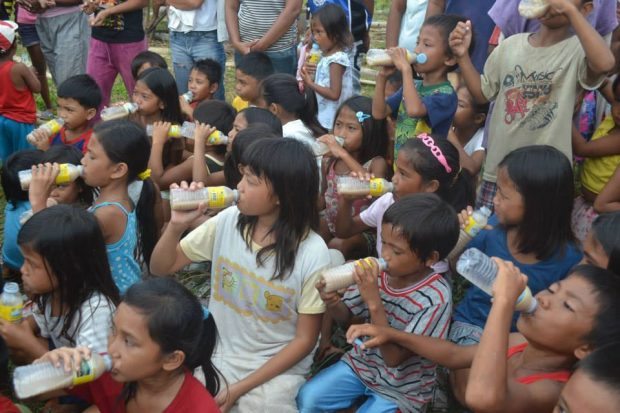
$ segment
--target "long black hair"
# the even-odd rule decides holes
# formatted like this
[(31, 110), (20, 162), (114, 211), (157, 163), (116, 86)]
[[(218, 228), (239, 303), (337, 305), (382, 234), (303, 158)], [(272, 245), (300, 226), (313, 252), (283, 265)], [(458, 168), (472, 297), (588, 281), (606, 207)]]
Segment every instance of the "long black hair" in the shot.
[[(138, 175), (147, 169), (151, 146), (147, 137), (145, 130), (135, 123), (127, 120), (111, 120), (97, 125), (94, 129), (94, 133), (109, 159), (114, 163), (125, 163), (127, 167), (127, 185), (138, 179)], [(155, 207), (157, 190), (153, 181), (149, 178), (144, 181), (136, 209), (136, 215), (138, 223), (138, 248), (147, 264), (149, 261), (159, 233), (155, 219)]]
[(312, 17), (313, 20), (317, 20), (323, 27), (324, 30), (328, 39), (341, 49), (347, 49), (351, 47), (353, 43), (353, 37), (350, 30), (346, 15), (343, 9), (338, 5), (329, 3), (316, 10)]
[[(102, 231), (94, 215), (81, 208), (70, 205), (57, 205), (41, 210), (25, 222), (18, 235), (17, 242), (20, 247), (28, 247), (41, 256), (51, 281), (53, 276), (56, 279), (63, 315), (56, 320), (56, 325), (64, 321), (59, 335), (75, 345), (75, 337), (72, 337), (69, 331), (72, 326), (81, 324), (83, 315), (80, 310), (82, 304), (90, 298), (93, 293), (99, 293), (115, 306), (120, 302), (119, 292), (112, 278)], [(33, 296), (40, 309), (44, 309), (50, 298), (50, 294)], [(98, 305), (104, 305), (101, 301)]]
[(29, 201), (29, 196), (28, 191), (24, 191), (21, 187), (18, 173), (23, 170), (29, 170), (34, 166), (42, 162), (44, 152), (36, 149), (26, 149), (14, 153), (8, 157), (2, 166), (0, 173), (0, 180), (3, 190), (5, 198), (11, 207), (16, 207), (18, 202)]
[(179, 102), (179, 95), (175, 80), (171, 73), (166, 69), (156, 67), (152, 67), (141, 72), (136, 81), (142, 81), (163, 103), (164, 107), (162, 111), (161, 121), (170, 122), (174, 124), (180, 124), (184, 121)]
[[(318, 206), (319, 175), (315, 157), (305, 144), (293, 139), (263, 139), (252, 144), (244, 151), (241, 163), (255, 175), (267, 181), (273, 193), (279, 199), (279, 216), (268, 232), (275, 237), (275, 242), (260, 249), (257, 254), (257, 265), (262, 266), (271, 253), (275, 253), (274, 278), (283, 278), (289, 275), (294, 268), (296, 255), (302, 240), (308, 236), (310, 230), (317, 230), (319, 225)], [(259, 217), (240, 214), (237, 227), (250, 248), (253, 233)]]

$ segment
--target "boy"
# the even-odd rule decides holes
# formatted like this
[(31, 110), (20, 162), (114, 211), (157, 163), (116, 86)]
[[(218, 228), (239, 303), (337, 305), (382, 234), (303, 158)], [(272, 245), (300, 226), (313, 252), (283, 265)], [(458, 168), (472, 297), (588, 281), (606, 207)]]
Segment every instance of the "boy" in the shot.
[[(431, 266), (446, 256), (456, 244), (459, 232), (459, 225), (453, 209), (435, 194), (415, 194), (403, 198), (389, 208), (384, 215), (382, 224), (383, 244), (381, 255), (388, 268), (381, 272), (376, 261), (369, 259), (359, 261), (354, 274), (356, 285), (348, 288), (341, 300), (337, 293), (326, 293), (324, 281), (318, 282), (317, 287), (331, 317), (339, 323), (346, 326), (355, 318), (365, 320), (377, 325), (388, 326), (411, 333), (446, 338), (451, 314), (451, 291), (448, 282), (439, 274), (432, 270)], [(347, 352), (339, 362), (321, 372), (302, 387), (297, 397), (298, 407), (301, 413), (341, 410), (348, 407), (362, 395), (368, 397), (358, 411), (387, 411), (420, 412), (429, 401), (435, 384), (435, 364), (396, 345), (388, 344), (376, 349), (362, 350), (356, 347)]]
[(88, 75), (84, 74), (70, 77), (58, 87), (57, 96), (58, 115), (65, 123), (56, 135), (49, 136), (43, 131), (34, 131), (35, 145), (38, 149), (47, 150), (51, 145), (64, 144), (74, 146), (85, 154), (87, 149), (87, 145), (92, 133), (90, 122), (97, 114), (97, 110), (102, 100), (102, 95), (97, 83)]
[(265, 78), (275, 72), (274, 67), (268, 55), (262, 52), (251, 52), (240, 57), (237, 63), (235, 75), (236, 77), (235, 91), (237, 95), (233, 100), (232, 105), (237, 111), (244, 109), (249, 106), (257, 106), (260, 99), (260, 82)]
[(540, 31), (513, 35), (502, 42), (489, 56), (482, 75), (477, 72), (467, 51), (470, 46), (472, 37), (470, 22), (460, 23), (450, 36), (450, 46), (458, 62), (463, 78), (475, 101), (479, 103), (495, 100), (495, 108), (490, 118), (487, 150), (482, 183), (477, 204), (492, 207), (495, 190), (497, 164), (510, 152), (518, 148), (534, 144), (554, 146), (572, 160), (571, 129), (574, 103), (577, 95), (582, 89), (593, 90), (598, 88), (604, 79), (606, 73), (614, 68), (614, 57), (603, 39), (585, 19), (594, 6), (591, 0), (549, 0), (550, 9), (540, 19)]
[(184, 97), (179, 97), (181, 109), (184, 115), (193, 121), (193, 112), (197, 105), (203, 101), (213, 99), (219, 88), (219, 84), (222, 73), (222, 68), (218, 62), (212, 59), (206, 59), (195, 62), (190, 72), (188, 83), (188, 89), (193, 95), (192, 102), (187, 102)]
[[(396, 93), (386, 100), (384, 93), (386, 80), (394, 68), (384, 68), (377, 74), (377, 82), (373, 99), (373, 118), (384, 119), (389, 115), (396, 115), (396, 127), (393, 160), (397, 159), (399, 150), (406, 140), (424, 132), (431, 133), (435, 136), (447, 136), (457, 105), (457, 96), (446, 75), (456, 68), (456, 61), (448, 45), (448, 37), (457, 24), (465, 19), (451, 15), (439, 15), (427, 19), (421, 28), (415, 52), (426, 54), (427, 62), (413, 64), (413, 69), (406, 57), (406, 50), (402, 48), (390, 50), (394, 65), (402, 73), (403, 85), (400, 93)], [(414, 70), (422, 76), (424, 80), (414, 80)]]

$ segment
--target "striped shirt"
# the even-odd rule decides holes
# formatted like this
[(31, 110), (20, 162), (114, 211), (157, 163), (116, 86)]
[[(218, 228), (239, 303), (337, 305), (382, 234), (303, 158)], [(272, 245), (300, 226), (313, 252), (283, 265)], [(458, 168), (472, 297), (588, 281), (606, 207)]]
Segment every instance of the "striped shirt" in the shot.
[[(341, 359), (349, 365), (367, 387), (386, 398), (395, 402), (403, 413), (423, 411), (426, 404), (430, 401), (436, 381), (436, 364), (415, 354), (394, 369), (386, 366), (379, 348), (361, 350), (355, 346)], [(404, 289), (394, 290), (388, 284), (388, 275), (384, 272), (379, 279), (379, 288), (385, 312), (391, 327), (410, 333), (441, 338), (447, 337), (451, 314), (451, 290), (448, 282), (439, 274), (430, 275), (421, 281)], [(370, 320), (369, 311), (356, 286), (352, 286), (346, 292), (342, 301), (355, 316)]]
[[(239, 27), (239, 32), (242, 43), (262, 38), (273, 25), (285, 7), (286, 0), (241, 0), (238, 13)], [(292, 48), (295, 43), (296, 39), (296, 28), (294, 22), (285, 33), (265, 51), (271, 52), (282, 51)]]

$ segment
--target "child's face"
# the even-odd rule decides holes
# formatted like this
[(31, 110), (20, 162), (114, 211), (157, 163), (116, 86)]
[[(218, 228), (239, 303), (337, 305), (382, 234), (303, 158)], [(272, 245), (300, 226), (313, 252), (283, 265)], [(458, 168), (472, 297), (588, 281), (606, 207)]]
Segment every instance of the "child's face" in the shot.
[(381, 257), (387, 262), (387, 270), (390, 276), (396, 278), (401, 278), (412, 275), (417, 275), (423, 272), (428, 268), (425, 262), (420, 259), (415, 252), (412, 251), (406, 239), (402, 236), (400, 231), (391, 224), (382, 224), (382, 229), (381, 233), (382, 241), (382, 246)]
[(424, 192), (434, 192), (434, 190), (425, 182), (420, 174), (416, 172), (411, 163), (409, 156), (406, 152), (401, 150), (398, 154), (395, 164), (396, 168), (392, 180), (394, 187), (394, 197), (396, 200), (406, 195)]
[(453, 125), (457, 128), (463, 128), (468, 127), (475, 122), (475, 113), (472, 98), (469, 92), (466, 87), (460, 87), (457, 91), (458, 104), (457, 109), (453, 119)]
[(253, 102), (257, 100), (259, 96), (259, 81), (255, 78), (237, 69), (235, 73), (236, 75), (236, 79), (235, 90), (236, 94), (244, 100), (249, 102)]
[(73, 130), (83, 128), (88, 126), (88, 122), (95, 116), (96, 112), (95, 108), (88, 109), (84, 107), (76, 100), (72, 98), (62, 98), (58, 97), (57, 101), (58, 109), (58, 116), (63, 119), (65, 123), (64, 125), (66, 129)]
[(341, 108), (341, 109), (334, 123), (333, 134), (340, 137), (344, 138), (344, 148), (349, 152), (359, 151), (361, 149), (363, 138), (363, 131), (362, 126), (358, 120), (355, 113), (349, 107), (345, 106)]
[(146, 116), (156, 114), (164, 109), (164, 104), (148, 87), (144, 82), (140, 80), (135, 85), (133, 93), (133, 102), (139, 106), (137, 113)]
[(100, 187), (108, 184), (113, 174), (117, 174), (118, 165), (111, 162), (104, 149), (94, 133), (88, 143), (87, 152), (82, 159), (83, 171), (82, 177), (86, 184), (92, 187)]
[(53, 187), (50, 193), (50, 198), (54, 199), (58, 204), (74, 204), (78, 202), (81, 190), (79, 185), (75, 182), (73, 182), (63, 185), (57, 185)]
[(22, 279), (24, 291), (29, 296), (35, 295), (50, 294), (57, 286), (57, 281), (55, 277), (51, 276), (46, 268), (45, 261), (42, 256), (29, 246), (21, 244), (20, 249), (24, 257), (24, 262), (20, 269), (22, 275)]
[[(562, 13), (557, 12), (553, 7), (550, 7), (545, 15), (538, 19), (541, 24), (551, 29), (556, 29), (564, 27), (570, 25), (570, 21), (566, 15)], [(593, 2), (589, 1), (583, 4), (582, 5), (582, 0), (567, 0), (571, 3), (580, 11), (583, 16), (587, 16), (591, 11), (593, 6)]]
[(614, 413), (618, 411), (618, 393), (604, 384), (595, 381), (590, 377), (578, 369), (571, 377), (562, 390), (558, 403), (552, 413), (580, 413), (585, 412), (608, 413)]
[(211, 83), (205, 74), (195, 69), (190, 72), (188, 83), (188, 90), (192, 92), (194, 96), (193, 99), (195, 101), (200, 101), (204, 100), (211, 99), (213, 95), (217, 89), (217, 83), (211, 84)]
[(321, 51), (326, 52), (332, 49), (334, 45), (332, 41), (328, 36), (323, 26), (317, 17), (311, 20), (311, 28), (312, 34), (314, 38), (314, 41), (318, 44)]
[(518, 191), (513, 181), (511, 180), (505, 167), (498, 168), (497, 179), (497, 191), (493, 199), (494, 207), (494, 211), (500, 223), (505, 226), (514, 226), (520, 224), (523, 218), (525, 211), (525, 207), (523, 197)]
[(538, 306), (535, 312), (529, 315), (523, 312), (517, 322), (517, 328), (534, 346), (550, 349), (555, 352), (567, 355), (574, 355), (576, 351), (586, 345), (584, 337), (592, 331), (599, 310), (598, 295), (587, 280), (576, 273), (559, 282), (554, 283), (547, 289), (540, 292), (536, 295)]
[(239, 197), (237, 205), (241, 213), (250, 216), (263, 216), (276, 214), (279, 209), (279, 202), (278, 197), (273, 193), (270, 183), (264, 178), (256, 175), (247, 167), (241, 168), (242, 174), (242, 178), (237, 187), (239, 193)]
[(232, 147), (232, 143), (239, 131), (246, 129), (248, 125), (247, 121), (242, 111), (236, 115), (231, 131), (228, 132), (229, 141), (227, 145), (227, 150), (229, 153)]
[(602, 246), (597, 239), (595, 235), (593, 230), (590, 230), (587, 235), (583, 243), (583, 251), (584, 255), (581, 263), (586, 264), (590, 264), (600, 268), (607, 269), (609, 264), (609, 257)]
[(428, 73), (445, 69), (447, 72), (447, 67), (455, 64), (455, 59), (449, 56), (444, 37), (444, 35), (440, 29), (431, 25), (423, 25), (418, 36), (415, 52), (419, 54), (424, 53), (427, 57), (426, 63), (420, 64), (414, 64), (415, 70), (419, 73)]

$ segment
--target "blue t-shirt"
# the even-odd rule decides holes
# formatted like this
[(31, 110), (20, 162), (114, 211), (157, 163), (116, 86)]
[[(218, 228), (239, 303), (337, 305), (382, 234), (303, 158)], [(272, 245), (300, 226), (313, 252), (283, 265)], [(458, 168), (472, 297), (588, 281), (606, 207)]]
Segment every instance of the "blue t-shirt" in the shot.
[(6, 204), (4, 212), (5, 219), (4, 224), (4, 240), (2, 248), (2, 253), (3, 263), (12, 269), (19, 270), (23, 264), (24, 260), (23, 256), (17, 244), (17, 237), (21, 227), (20, 219), (23, 214), (31, 209), (31, 205), (29, 201), (20, 201), (15, 203), (15, 207), (10, 203)]
[[(568, 245), (563, 255), (556, 253), (552, 257), (534, 264), (521, 264), (511, 255), (508, 248), (506, 231), (499, 224), (494, 214), (489, 221), (489, 225), (493, 226), (493, 230), (483, 230), (468, 244), (467, 248), (477, 248), (489, 256), (496, 257), (513, 262), (528, 278), (528, 285), (533, 294), (545, 289), (555, 282), (564, 278), (570, 269), (581, 260), (582, 254), (575, 245)], [(453, 316), (453, 320), (476, 325), (483, 328), (491, 308), (491, 297), (478, 288), (472, 285), (470, 286), (463, 299), (456, 308)], [(510, 331), (516, 331), (517, 312), (515, 313)]]

